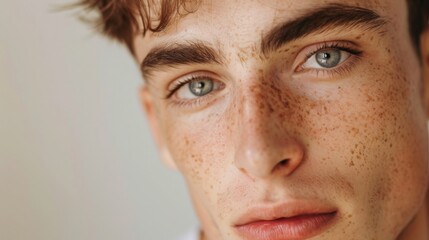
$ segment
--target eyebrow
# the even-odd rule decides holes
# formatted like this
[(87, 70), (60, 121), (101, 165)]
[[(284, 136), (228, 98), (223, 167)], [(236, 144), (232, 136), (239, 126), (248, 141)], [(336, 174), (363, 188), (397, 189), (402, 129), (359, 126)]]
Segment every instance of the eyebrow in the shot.
[(206, 43), (202, 41), (190, 41), (183, 43), (178, 43), (163, 45), (156, 47), (149, 52), (141, 64), (141, 68), (144, 75), (150, 75), (152, 70), (157, 69), (164, 67), (173, 67), (178, 65), (197, 64), (206, 64), (211, 63), (222, 64), (224, 58), (219, 51), (216, 51), (215, 48), (211, 47), (209, 43)]
[[(365, 30), (378, 30), (388, 22), (372, 10), (360, 7), (340, 4), (330, 4), (326, 6), (318, 7), (295, 19), (281, 23), (273, 28), (262, 36), (261, 45), (261, 51), (265, 56), (285, 45), (293, 41), (304, 37), (314, 33), (322, 33), (335, 28), (341, 27), (353, 29), (359, 27)], [(166, 44), (155, 47), (146, 56), (141, 65), (141, 69), (144, 76), (150, 75), (153, 70), (159, 70), (165, 67), (175, 67), (180, 65), (201, 64), (209, 64), (211, 63), (224, 64), (224, 58), (220, 51), (215, 50), (210, 44), (202, 41), (189, 41), (182, 43)]]
[(332, 29), (340, 27), (351, 29), (361, 27), (364, 31), (369, 30), (379, 30), (388, 22), (374, 11), (364, 8), (339, 4), (330, 4), (328, 5), (314, 10), (292, 21), (282, 23), (275, 27), (264, 36), (262, 37), (261, 46), (261, 52), (265, 55), (275, 50), (288, 43), (311, 34), (318, 33), (322, 33)]

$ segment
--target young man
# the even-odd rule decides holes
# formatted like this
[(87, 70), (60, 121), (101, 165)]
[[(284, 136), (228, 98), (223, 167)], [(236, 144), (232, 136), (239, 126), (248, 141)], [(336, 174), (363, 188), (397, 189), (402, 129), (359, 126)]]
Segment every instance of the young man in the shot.
[(429, 239), (427, 200), (429, 154), (428, 149), (427, 114), (429, 107), (429, 57), (428, 0), (325, 0), (216, 0), (146, 1), (132, 0), (114, 1), (86, 0), (83, 4), (100, 10), (105, 33), (125, 43), (141, 66), (145, 82), (141, 96), (157, 143), (165, 161), (182, 173), (187, 183), (201, 226), (201, 239), (218, 240), (342, 239), (357, 240)]

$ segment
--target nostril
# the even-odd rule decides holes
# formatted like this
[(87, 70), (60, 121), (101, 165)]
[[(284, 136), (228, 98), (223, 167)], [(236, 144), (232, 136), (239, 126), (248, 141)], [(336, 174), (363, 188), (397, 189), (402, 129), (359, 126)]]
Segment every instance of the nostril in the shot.
[(282, 169), (288, 166), (289, 160), (290, 159), (285, 159), (277, 163), (277, 165), (273, 168), (272, 172), (281, 171), (281, 169)]
[(278, 166), (284, 166), (288, 164), (289, 160), (290, 159), (286, 159), (281, 161), (278, 163)]

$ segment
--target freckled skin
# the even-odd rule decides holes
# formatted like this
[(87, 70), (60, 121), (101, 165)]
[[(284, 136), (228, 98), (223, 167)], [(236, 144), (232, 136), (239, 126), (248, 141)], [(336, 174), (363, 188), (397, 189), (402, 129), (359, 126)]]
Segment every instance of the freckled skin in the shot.
[[(175, 78), (154, 74), (157, 82), (145, 89), (145, 94), (150, 98), (148, 116), (158, 123), (152, 126), (162, 149), (166, 148), (178, 169), (184, 176), (201, 223), (204, 239), (216, 240), (220, 239), (229, 240), (242, 239), (231, 227), (235, 218), (253, 206), (264, 203), (275, 203), (293, 199), (319, 199), (330, 203), (338, 208), (339, 218), (335, 225), (311, 239), (419, 239), (407, 231), (416, 216), (422, 214), (428, 179), (428, 159), (426, 119), (421, 93), (421, 76), (418, 60), (407, 34), (405, 1), (349, 1), (353, 5), (371, 8), (392, 21), (384, 34), (368, 32), (364, 34), (353, 31), (314, 36), (292, 43), (271, 56), (262, 57), (257, 44), (262, 32), (285, 17), (293, 19), (299, 11), (322, 1), (222, 1), (203, 1), (197, 11), (184, 17), (164, 36), (147, 37), (136, 40), (137, 59), (141, 62), (148, 47), (159, 41), (187, 32), (190, 39), (196, 39), (219, 43), (227, 58), (227, 67), (205, 66), (193, 69), (215, 72), (219, 80), (225, 83), (225, 88), (213, 95), (212, 99), (202, 107), (193, 109), (170, 104), (160, 93)], [(294, 58), (305, 47), (321, 40), (355, 40), (364, 50), (363, 57), (351, 66), (351, 70), (326, 80), (321, 80), (314, 74), (295, 74), (290, 67), (295, 62)]]

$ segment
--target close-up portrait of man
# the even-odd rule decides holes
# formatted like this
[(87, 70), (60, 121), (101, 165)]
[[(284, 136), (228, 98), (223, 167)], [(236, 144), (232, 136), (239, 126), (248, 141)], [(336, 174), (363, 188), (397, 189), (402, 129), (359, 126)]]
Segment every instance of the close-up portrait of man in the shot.
[(429, 160), (428, 143), (429, 83), (429, 0), (207, 0), (84, 0), (77, 4), (82, 9), (99, 13), (95, 23), (106, 36), (124, 44), (140, 67), (143, 80), (140, 96), (154, 139), (164, 163), (183, 174), (200, 226), (186, 240), (296, 240), (300, 239), (381, 240), (429, 240), (428, 203)]

